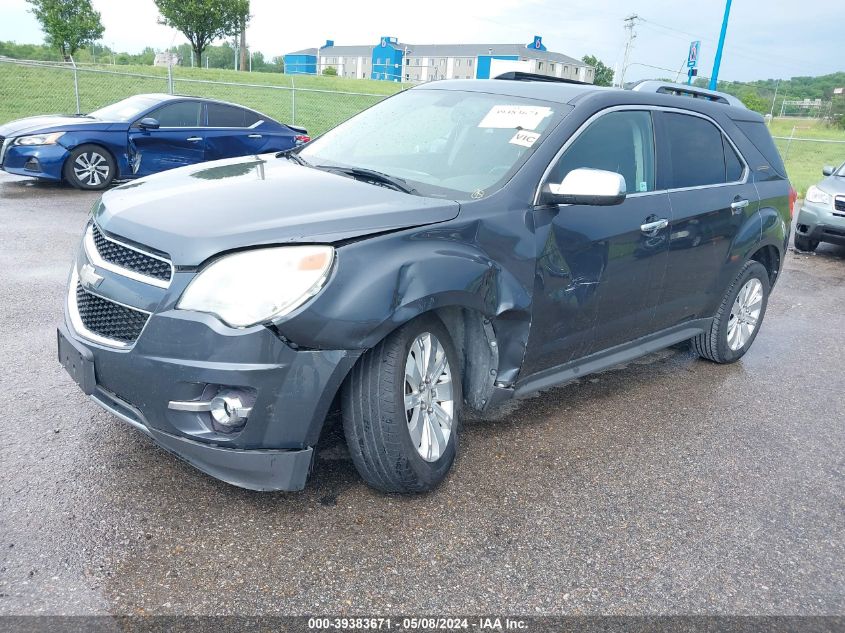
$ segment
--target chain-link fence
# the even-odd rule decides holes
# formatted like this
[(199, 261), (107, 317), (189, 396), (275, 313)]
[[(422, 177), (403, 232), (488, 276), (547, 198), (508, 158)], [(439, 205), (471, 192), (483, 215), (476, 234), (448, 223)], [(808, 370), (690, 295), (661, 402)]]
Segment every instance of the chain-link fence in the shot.
[(42, 62), (0, 59), (0, 124), (17, 118), (48, 113), (86, 113), (129, 96), (146, 93), (170, 93), (213, 98), (235, 103), (252, 108), (282, 122), (304, 127), (313, 135), (320, 134), (399, 89), (396, 84), (385, 85), (383, 94), (332, 89), (332, 82), (328, 79), (266, 73), (250, 73), (245, 82), (200, 78), (201, 70), (177, 67), (172, 68), (142, 67), (138, 71), (133, 67), (90, 67), (67, 63)]

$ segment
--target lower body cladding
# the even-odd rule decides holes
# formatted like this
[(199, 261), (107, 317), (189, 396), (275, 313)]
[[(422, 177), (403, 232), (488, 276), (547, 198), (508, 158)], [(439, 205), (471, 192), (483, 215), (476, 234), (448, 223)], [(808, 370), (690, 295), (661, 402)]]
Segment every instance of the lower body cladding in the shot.
[(96, 403), (148, 435), (156, 443), (208, 475), (237, 486), (260, 491), (303, 489), (312, 466), (315, 447), (334, 396), (361, 352), (341, 350), (295, 350), (264, 326), (233, 331), (209, 315), (179, 311), (152, 314), (137, 342), (127, 349), (115, 349), (90, 341), (76, 331), (70, 318), (58, 328), (58, 359), (85, 392)]

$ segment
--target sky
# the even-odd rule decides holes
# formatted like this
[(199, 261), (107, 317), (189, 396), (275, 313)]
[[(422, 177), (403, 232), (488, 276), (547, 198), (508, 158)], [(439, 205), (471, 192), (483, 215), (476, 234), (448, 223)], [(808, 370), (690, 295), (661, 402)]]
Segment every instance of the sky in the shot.
[[(247, 33), (248, 45), (269, 57), (304, 48), (320, 46), (329, 38), (339, 44), (376, 44), (381, 36), (394, 36), (404, 43), (527, 43), (540, 34), (547, 49), (578, 58), (591, 53), (613, 68), (621, 66), (626, 37), (622, 19), (634, 13), (639, 16), (626, 81), (655, 77), (674, 77), (685, 65), (690, 40), (701, 40), (700, 74), (710, 76), (725, 5), (724, 0), (700, 0), (696, 3), (680, 0), (580, 0), (405, 0), (394, 3), (340, 0), (296, 3), (273, 0), (251, 0), (252, 21)], [(845, 3), (808, 0), (734, 0), (719, 79), (735, 81), (827, 74), (845, 69), (845, 56), (841, 45)], [(187, 41), (178, 31), (157, 24), (158, 13), (153, 0), (93, 0), (105, 28), (103, 43), (125, 52), (138, 52), (147, 45), (160, 49)], [(25, 0), (0, 0), (0, 39), (32, 44), (43, 41), (43, 35)]]

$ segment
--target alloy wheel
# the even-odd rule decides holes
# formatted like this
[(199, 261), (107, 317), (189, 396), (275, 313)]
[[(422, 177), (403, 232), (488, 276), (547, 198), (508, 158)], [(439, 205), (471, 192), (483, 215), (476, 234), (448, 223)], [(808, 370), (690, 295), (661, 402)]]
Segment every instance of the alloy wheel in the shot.
[(729, 347), (733, 352), (742, 349), (750, 339), (758, 326), (763, 300), (763, 286), (759, 279), (753, 277), (744, 284), (733, 303), (727, 329), (727, 342)]
[(79, 155), (74, 162), (73, 167), (73, 172), (79, 182), (89, 186), (96, 187), (107, 181), (110, 174), (110, 169), (107, 159), (102, 155), (96, 152), (86, 152)]
[(427, 462), (436, 462), (444, 453), (450, 441), (454, 420), (454, 407), (451, 370), (445, 348), (435, 336), (427, 331), (416, 337), (410, 347), (405, 364), (404, 399), (408, 428), (411, 439), (420, 456)]

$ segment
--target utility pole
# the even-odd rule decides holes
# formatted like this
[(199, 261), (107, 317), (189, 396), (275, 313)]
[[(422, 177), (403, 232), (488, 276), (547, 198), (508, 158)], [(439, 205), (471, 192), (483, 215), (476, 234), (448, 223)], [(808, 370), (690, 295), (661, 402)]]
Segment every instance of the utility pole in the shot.
[(720, 68), (726, 33), (728, 25), (732, 1), (733, 0), (726, 0), (726, 6), (719, 40), (709, 87), (710, 90), (717, 90), (718, 76)]
[(776, 87), (774, 95), (770, 112), (770, 118), (773, 118), (774, 108), (775, 110), (775, 105), (779, 88), (780, 79), (778, 79), (776, 85)]
[(247, 71), (247, 56), (246, 33), (246, 16), (243, 16), (241, 21), (240, 40), (240, 71)]
[(624, 88), (624, 80), (634, 39), (637, 37), (636, 33), (634, 29), (637, 21), (639, 18), (637, 14), (632, 14), (624, 19), (625, 26), (624, 27), (628, 33), (627, 38), (621, 71), (619, 77), (619, 87)]

